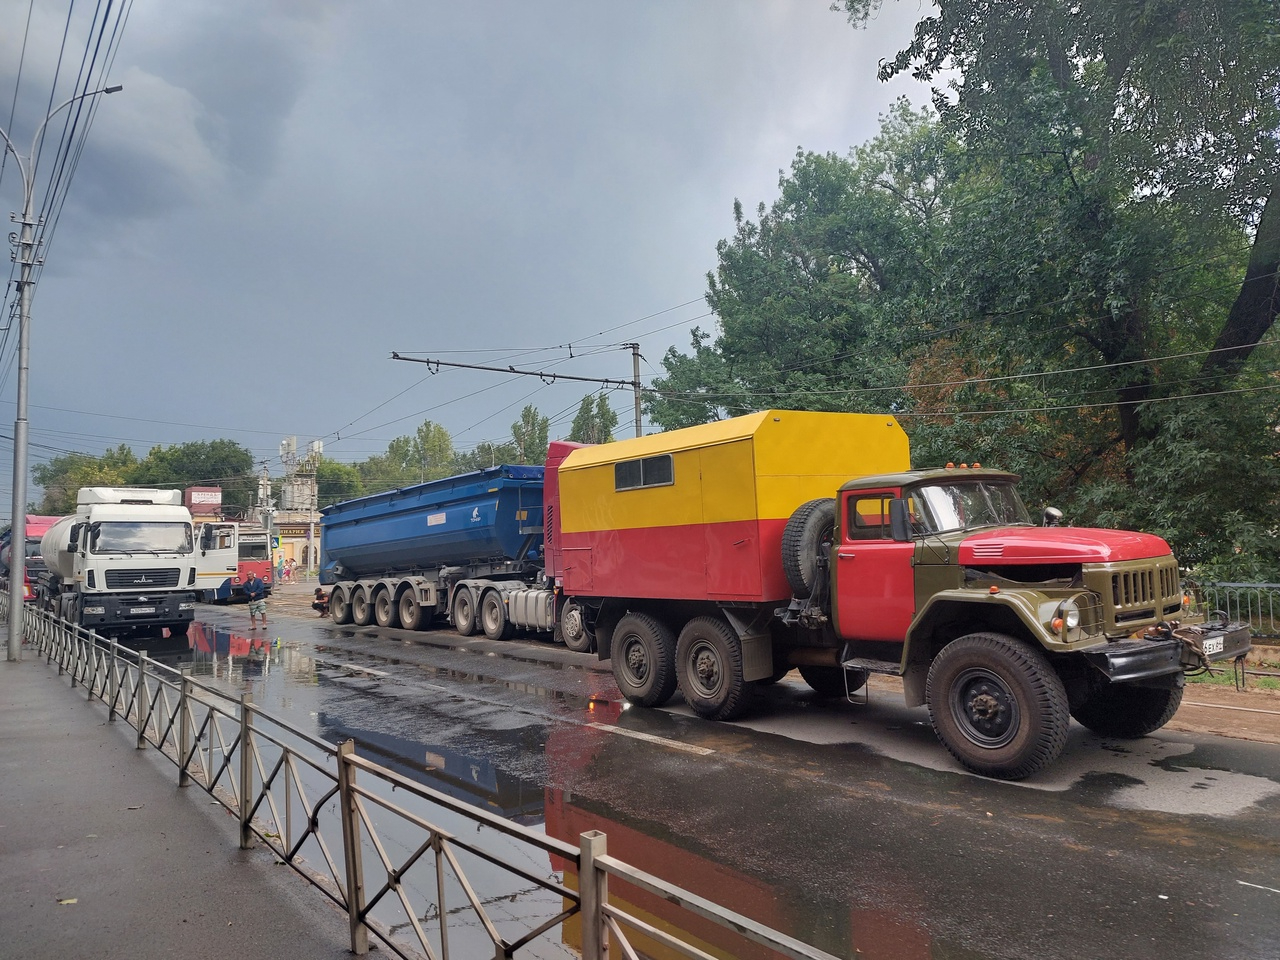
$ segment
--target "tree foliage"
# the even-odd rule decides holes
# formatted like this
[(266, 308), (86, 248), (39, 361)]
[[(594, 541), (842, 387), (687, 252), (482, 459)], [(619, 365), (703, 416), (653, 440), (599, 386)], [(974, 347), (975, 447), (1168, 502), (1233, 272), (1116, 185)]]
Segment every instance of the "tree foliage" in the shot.
[(614, 439), (614, 429), (618, 426), (619, 418), (604, 393), (584, 395), (572, 424), (567, 440), (580, 443), (593, 444), (609, 442)]
[(548, 417), (541, 416), (534, 405), (526, 405), (522, 410), (521, 419), (511, 425), (513, 441), (518, 453), (518, 463), (540, 465), (545, 463), (549, 437), (550, 422)]

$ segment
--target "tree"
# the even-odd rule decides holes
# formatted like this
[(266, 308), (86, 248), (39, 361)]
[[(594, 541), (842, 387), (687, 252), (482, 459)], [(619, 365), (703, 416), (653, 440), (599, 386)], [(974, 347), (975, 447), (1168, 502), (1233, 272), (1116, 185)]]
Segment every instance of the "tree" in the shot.
[[(913, 42), (881, 66), (884, 79), (907, 70), (927, 81), (946, 71), (960, 71), (950, 98), (935, 92), (945, 120), (964, 136), (969, 149), (1016, 157), (1054, 158), (1077, 181), (1080, 223), (1095, 217), (1100, 227), (1125, 209), (1176, 204), (1215, 238), (1228, 231), (1249, 245), (1230, 308), (1217, 320), (1213, 349), (1200, 361), (1200, 389), (1207, 392), (1240, 372), (1280, 312), (1280, 33), (1272, 0), (1207, 0), (1196, 4), (1167, 0), (957, 0), (917, 23)], [(863, 23), (883, 0), (842, 0), (852, 22)], [(1175, 247), (1166, 253), (1162, 266), (1168, 270), (1194, 257), (1198, 251)], [(1029, 127), (1022, 120), (1030, 114), (1053, 122)]]
[(32, 468), (32, 479), (44, 492), (36, 509), (42, 514), (49, 515), (69, 514), (74, 511), (78, 490), (84, 486), (126, 486), (128, 473), (137, 463), (137, 458), (128, 446), (121, 444), (117, 448), (108, 449), (100, 458), (84, 453), (73, 453), (53, 458), (44, 464), (35, 464)]
[(500, 464), (520, 463), (520, 451), (513, 442), (495, 444), (484, 440), (469, 452), (457, 454), (454, 461), (454, 473), (463, 473), (492, 468)]
[(589, 394), (583, 398), (573, 422), (568, 439), (575, 442), (593, 444), (611, 442), (614, 438), (613, 431), (618, 423), (618, 417), (611, 407), (604, 393), (593, 395)]
[(513, 440), (519, 453), (519, 464), (545, 464), (549, 437), (549, 418), (540, 415), (534, 405), (527, 405), (522, 410), (521, 419), (512, 425)]
[(364, 489), (360, 472), (355, 466), (321, 457), (316, 465), (317, 505), (321, 507), (362, 496)]
[(252, 504), (257, 488), (252, 453), (241, 445), (226, 439), (176, 444), (168, 447), (154, 446), (148, 455), (127, 471), (126, 478), (129, 485), (179, 489), (191, 486), (215, 485), (222, 488), (223, 509), (247, 510)]
[(410, 485), (448, 476), (454, 472), (454, 454), (452, 440), (446, 428), (426, 419), (412, 435), (397, 437), (388, 444), (386, 453), (372, 457), (356, 466), (366, 490), (371, 493)]

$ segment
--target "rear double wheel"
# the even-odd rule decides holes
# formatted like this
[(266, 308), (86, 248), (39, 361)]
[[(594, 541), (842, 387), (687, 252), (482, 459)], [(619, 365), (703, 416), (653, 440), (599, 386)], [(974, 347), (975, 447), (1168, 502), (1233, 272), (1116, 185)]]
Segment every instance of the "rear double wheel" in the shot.
[(351, 596), (351, 618), (353, 623), (358, 626), (369, 626), (373, 621), (373, 604), (365, 586), (357, 586)]
[(1022, 780), (1053, 762), (1064, 748), (1071, 717), (1064, 685), (1042, 652), (1011, 637), (994, 633), (975, 633), (954, 640), (942, 649), (930, 667), (926, 689), (926, 699), (933, 727), (942, 743), (961, 764), (978, 773), (1007, 780)]
[(406, 589), (401, 594), (398, 604), (399, 621), (402, 627), (407, 630), (415, 631), (424, 628), (426, 618), (422, 607), (419, 603), (415, 591), (411, 589)]
[(680, 691), (690, 708), (701, 717), (714, 720), (730, 720), (742, 716), (750, 707), (756, 685), (743, 679), (743, 657), (741, 644), (729, 625), (716, 617), (705, 616), (691, 619), (680, 632), (676, 647), (676, 669)]
[(330, 618), (334, 624), (342, 625), (351, 622), (352, 616), (351, 606), (348, 594), (335, 588), (331, 593), (330, 600)]
[(373, 602), (374, 612), (374, 619), (379, 627), (388, 628), (393, 628), (400, 625), (399, 609), (393, 594), (388, 590), (380, 590), (376, 595)]
[(675, 669), (676, 637), (666, 624), (649, 615), (640, 613), (628, 613), (619, 620), (613, 635), (610, 658), (615, 681), (620, 691), (627, 700), (639, 706), (650, 707), (659, 706), (667, 702), (675, 692), (677, 681)]
[(499, 591), (491, 589), (485, 593), (481, 601), (480, 614), (482, 628), (487, 638), (494, 640), (509, 640), (513, 635), (515, 629), (509, 618), (506, 604), (503, 596)]

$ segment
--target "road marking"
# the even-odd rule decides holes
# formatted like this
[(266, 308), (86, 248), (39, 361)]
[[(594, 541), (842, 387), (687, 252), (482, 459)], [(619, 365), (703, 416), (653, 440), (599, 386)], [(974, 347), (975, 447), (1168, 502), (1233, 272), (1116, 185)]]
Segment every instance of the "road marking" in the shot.
[(1183, 703), (1186, 705), (1216, 709), (1221, 709), (1280, 716), (1280, 711), (1226, 705), (1222, 704), (1216, 704), (1184, 700)]
[(1274, 893), (1280, 894), (1280, 889), (1277, 889), (1238, 880), (1237, 883), (1241, 885), (1258, 889)]
[(644, 733), (597, 722), (586, 724), (590, 728), (621, 735), (665, 746), (677, 750), (703, 756), (712, 754), (716, 751), (709, 748), (699, 747)]

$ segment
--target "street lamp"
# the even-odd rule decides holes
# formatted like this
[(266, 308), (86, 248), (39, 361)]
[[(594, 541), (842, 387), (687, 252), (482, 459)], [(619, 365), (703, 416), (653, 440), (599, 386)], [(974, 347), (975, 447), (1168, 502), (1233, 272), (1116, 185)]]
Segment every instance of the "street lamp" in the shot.
[(0, 128), (7, 152), (13, 155), (23, 181), (24, 199), (22, 217), (10, 216), (22, 226), (16, 252), (21, 274), (17, 281), (19, 310), (18, 390), (14, 435), (13, 498), (10, 549), (10, 607), (8, 627), (7, 660), (20, 660), (23, 614), (26, 553), (25, 540), (26, 479), (28, 466), (28, 417), (29, 320), (34, 268), (41, 263), (35, 254), (34, 228), (36, 224), (33, 207), (37, 158), (46, 126), (55, 115), (77, 101), (100, 94), (111, 94), (121, 90), (123, 85), (113, 85), (73, 96), (50, 111), (37, 128), (26, 160), (17, 152), (7, 132)]

